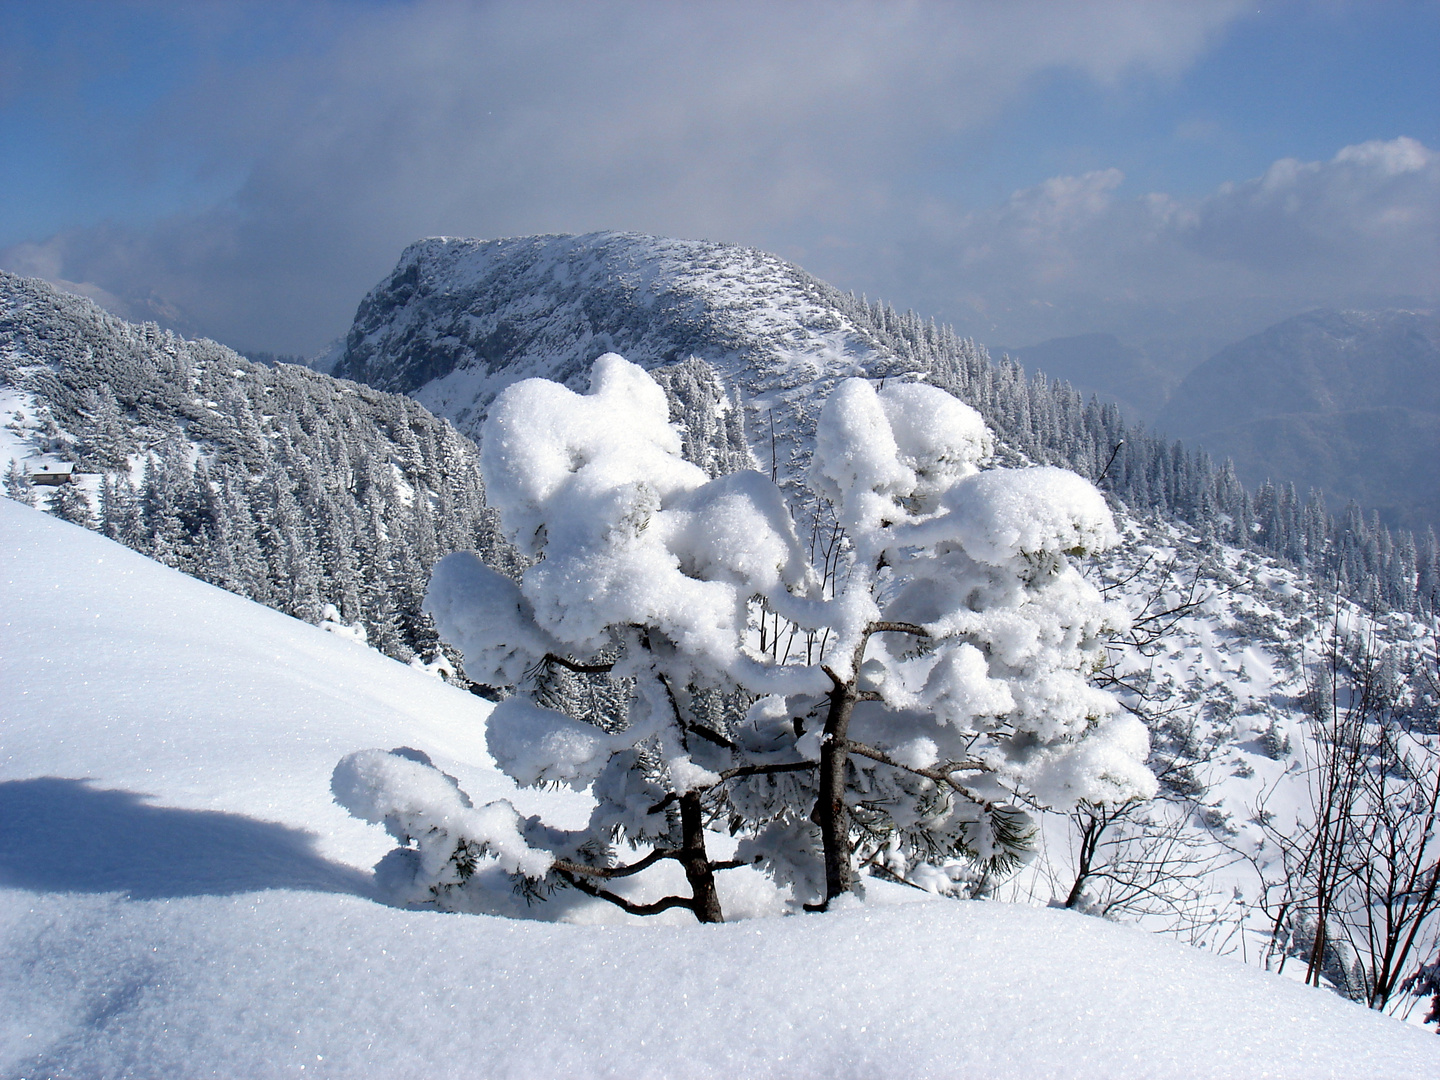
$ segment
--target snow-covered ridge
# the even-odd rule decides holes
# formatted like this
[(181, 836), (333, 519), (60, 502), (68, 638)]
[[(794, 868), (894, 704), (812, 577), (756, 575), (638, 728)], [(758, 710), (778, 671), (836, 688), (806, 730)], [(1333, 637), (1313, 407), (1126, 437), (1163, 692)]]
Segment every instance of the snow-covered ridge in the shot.
[[(993, 363), (984, 348), (929, 320), (847, 295), (772, 255), (735, 246), (616, 233), (544, 236), (499, 240), (426, 239), (408, 248), (393, 274), (365, 297), (349, 337), (341, 373), (377, 387), (405, 391), (474, 436), (495, 394), (514, 381), (538, 375), (581, 391), (587, 366), (603, 352), (615, 351), (660, 377), (690, 357), (711, 375), (733, 418), (743, 416), (750, 461), (791, 490), (806, 465), (819, 402), (842, 377), (913, 378), (940, 385), (980, 411), (997, 433), (1001, 461), (1057, 464), (1073, 469), (1127, 504), (1133, 514), (1182, 517), (1198, 530), (1242, 548), (1256, 546), (1339, 579), (1344, 592), (1402, 610), (1428, 610), (1440, 566), (1440, 539), (1392, 534), (1357, 512), (1332, 518), (1319, 497), (1268, 484), (1247, 492), (1228, 466), (1130, 423), (1119, 412), (1005, 360)], [(704, 441), (675, 395), (672, 390), (672, 417), (688, 424), (687, 447)]]
[(895, 359), (840, 311), (843, 294), (793, 265), (758, 250), (704, 241), (670, 239), (627, 233), (597, 233), (580, 236), (551, 235), (499, 240), (436, 238), (419, 241), (406, 249), (393, 273), (361, 302), (338, 373), (383, 389), (407, 392), (473, 436), (493, 397), (512, 382), (537, 375), (580, 389), (591, 362), (601, 353), (616, 352), (645, 368), (701, 357), (748, 398), (792, 391), (856, 374), (881, 376), (895, 367)]
[[(1240, 547), (1256, 546), (1339, 578), (1343, 590), (1403, 610), (1428, 610), (1440, 563), (1440, 539), (1390, 534), (1357, 512), (1332, 519), (1321, 500), (1267, 484), (1247, 493), (1229, 467), (1126, 421), (1115, 407), (1084, 400), (1066, 384), (1027, 376), (1017, 363), (992, 361), (983, 347), (925, 319), (845, 294), (772, 255), (736, 246), (617, 233), (492, 240), (424, 239), (407, 250), (393, 274), (364, 300), (349, 338), (342, 373), (386, 389), (402, 389), (474, 436), (494, 395), (513, 381), (538, 375), (583, 390), (583, 373), (598, 355), (613, 350), (661, 377), (691, 356), (717, 379), (720, 399), (739, 404), (752, 464), (790, 488), (808, 463), (817, 403), (841, 377), (919, 378), (945, 388), (979, 410), (998, 434), (1001, 460), (1012, 465), (1026, 460), (1070, 467), (1125, 502), (1134, 513), (1184, 517), (1194, 528)], [(690, 429), (686, 445), (703, 441)]]

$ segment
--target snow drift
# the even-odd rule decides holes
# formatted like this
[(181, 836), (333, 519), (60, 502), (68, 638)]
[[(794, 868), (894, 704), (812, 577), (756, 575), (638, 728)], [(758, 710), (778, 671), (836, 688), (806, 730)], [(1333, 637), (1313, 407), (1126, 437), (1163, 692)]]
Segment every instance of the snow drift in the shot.
[(365, 649), (184, 577), (89, 533), (0, 499), (0, 957), (0, 1076), (29, 1077), (862, 1076), (1432, 1076), (1440, 1054), (1435, 1037), (1322, 993), (1150, 936), (1070, 913), (982, 903), (867, 904), (824, 917), (754, 920), (719, 926), (586, 926), (397, 910), (368, 898), (369, 867), (390, 842), (330, 801), (330, 770), (345, 752), (376, 745), (417, 747), (480, 800), (560, 798), (514, 790), (484, 756), (483, 703)]

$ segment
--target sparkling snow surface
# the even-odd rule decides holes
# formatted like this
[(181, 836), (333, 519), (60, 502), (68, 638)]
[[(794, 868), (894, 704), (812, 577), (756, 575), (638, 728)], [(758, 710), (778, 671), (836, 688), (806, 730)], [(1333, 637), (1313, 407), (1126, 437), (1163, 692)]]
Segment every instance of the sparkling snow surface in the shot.
[(407, 745), (426, 751), (479, 801), (508, 795), (525, 812), (556, 796), (514, 791), (484, 755), (483, 703), (366, 649), (186, 578), (86, 532), (0, 498), (0, 1077), (932, 1077), (1420, 1077), (1440, 1074), (1440, 1039), (1323, 993), (1158, 938), (1075, 914), (994, 903), (935, 902), (893, 906), (855, 904), (830, 916), (760, 919), (723, 925), (584, 926), (395, 910), (368, 899), (369, 867), (389, 846), (387, 838), (329, 801), (329, 774), (342, 754), (365, 747)]

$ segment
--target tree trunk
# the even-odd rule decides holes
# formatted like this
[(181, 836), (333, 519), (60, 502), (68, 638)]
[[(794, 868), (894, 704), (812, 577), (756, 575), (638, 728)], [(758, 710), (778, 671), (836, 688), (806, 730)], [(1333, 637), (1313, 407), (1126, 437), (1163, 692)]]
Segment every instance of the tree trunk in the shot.
[(691, 791), (681, 795), (679, 800), (682, 832), (682, 845), (679, 858), (691, 888), (694, 904), (693, 910), (697, 920), (703, 923), (723, 923), (723, 914), (715, 883), (714, 874), (709, 862), (705, 844), (703, 816), (700, 793)]
[(811, 817), (822, 833), (827, 894), (819, 909), (824, 910), (834, 898), (853, 890), (854, 878), (850, 832), (850, 817), (845, 799), (848, 756), (848, 727), (856, 699), (854, 679), (844, 684), (837, 684), (831, 693), (821, 750), (819, 794)]
[(1087, 815), (1081, 829), (1081, 844), (1077, 864), (1075, 879), (1064, 904), (1065, 909), (1075, 909), (1082, 900), (1085, 886), (1091, 873), (1094, 857), (1106, 825), (1103, 821), (1103, 811), (1085, 806), (1081, 811)]

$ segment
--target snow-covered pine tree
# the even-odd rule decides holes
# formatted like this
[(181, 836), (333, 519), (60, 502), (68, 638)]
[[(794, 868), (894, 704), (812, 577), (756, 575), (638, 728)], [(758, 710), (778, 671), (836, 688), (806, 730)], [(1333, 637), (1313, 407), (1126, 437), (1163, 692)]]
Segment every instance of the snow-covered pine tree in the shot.
[(63, 520), (88, 528), (93, 528), (95, 524), (94, 516), (88, 495), (82, 487), (73, 482), (61, 485), (53, 490), (49, 500), (49, 512)]
[(102, 383), (97, 387), (87, 387), (81, 392), (79, 408), (89, 423), (89, 431), (81, 446), (84, 462), (96, 469), (115, 470), (128, 470), (124, 447), (126, 439), (125, 422), (115, 395), (108, 383)]
[[(922, 383), (891, 383), (877, 392), (868, 382), (852, 378), (833, 391), (820, 416), (809, 486), (829, 510), (844, 542), (832, 561), (822, 619), (780, 612), (822, 642), (817, 663), (831, 684), (822, 699), (773, 696), (751, 710), (752, 717), (788, 718), (796, 730), (819, 736), (813, 824), (819, 827), (824, 868), (823, 904), (854, 887), (852, 841), (899, 870), (970, 862), (982, 890), (989, 876), (1028, 855), (1032, 824), (1016, 798), (1066, 808), (1081, 799), (1107, 803), (1152, 795), (1155, 783), (1143, 765), (1148, 742), (1140, 722), (1117, 716), (1113, 699), (1085, 683), (1107, 632), (1125, 623), (1124, 614), (1106, 605), (1069, 563), (1069, 558), (1101, 549), (1114, 538), (1110, 515), (1097, 491), (1075, 474), (1052, 468), (979, 470), (990, 454), (990, 434), (974, 411), (944, 392)], [(808, 822), (791, 817), (783, 848), (805, 847)], [(743, 780), (732, 789), (732, 803), (750, 797), (765, 781)], [(773, 863), (763, 844), (741, 847)], [(770, 807), (772, 833), (785, 817)], [(787, 651), (776, 648), (775, 660), (793, 662)], [(781, 631), (772, 640), (797, 640)]]
[[(740, 859), (761, 864), (802, 903), (822, 907), (855, 886), (857, 840), (901, 869), (964, 861), (984, 872), (1012, 865), (1027, 854), (1033, 829), (1019, 798), (1056, 806), (1124, 801), (1153, 794), (1145, 729), (1084, 678), (1099, 659), (1103, 634), (1123, 621), (1068, 562), (1111, 541), (1114, 527), (1100, 493), (1076, 475), (1054, 468), (981, 470), (991, 439), (975, 411), (930, 385), (841, 382), (821, 414), (807, 497), (834, 517), (813, 565), (777, 486), (755, 471), (712, 478), (684, 459), (663, 391), (640, 368), (610, 354), (596, 362), (587, 396), (539, 379), (512, 385), (494, 404), (482, 443), (486, 485), (507, 537), (532, 563), (517, 583), (464, 554), (438, 564), (427, 601), (443, 637), (461, 649), (470, 679), (519, 689), (489, 717), (490, 752), (520, 784), (563, 783), (590, 791), (598, 803), (587, 829), (563, 833), (498, 804), (460, 815), (451, 788), (437, 785), (422, 763), (379, 750), (350, 755), (337, 767), (334, 791), (347, 808), (421, 845), (400, 895), (461, 907), (478, 858), (486, 853), (515, 868), (520, 836), (544, 875), (639, 913), (686, 906), (705, 922), (722, 918), (713, 877), (704, 831), (717, 820), (744, 834)], [(641, 905), (602, 887), (667, 859), (682, 865), (692, 892)], [(624, 715), (598, 714), (548, 676), (554, 670), (607, 677), (629, 692)], [(612, 838), (651, 850), (628, 865), (616, 865)]]
[(33, 507), (38, 500), (24, 472), (16, 460), (11, 458), (4, 479), (5, 496)]

